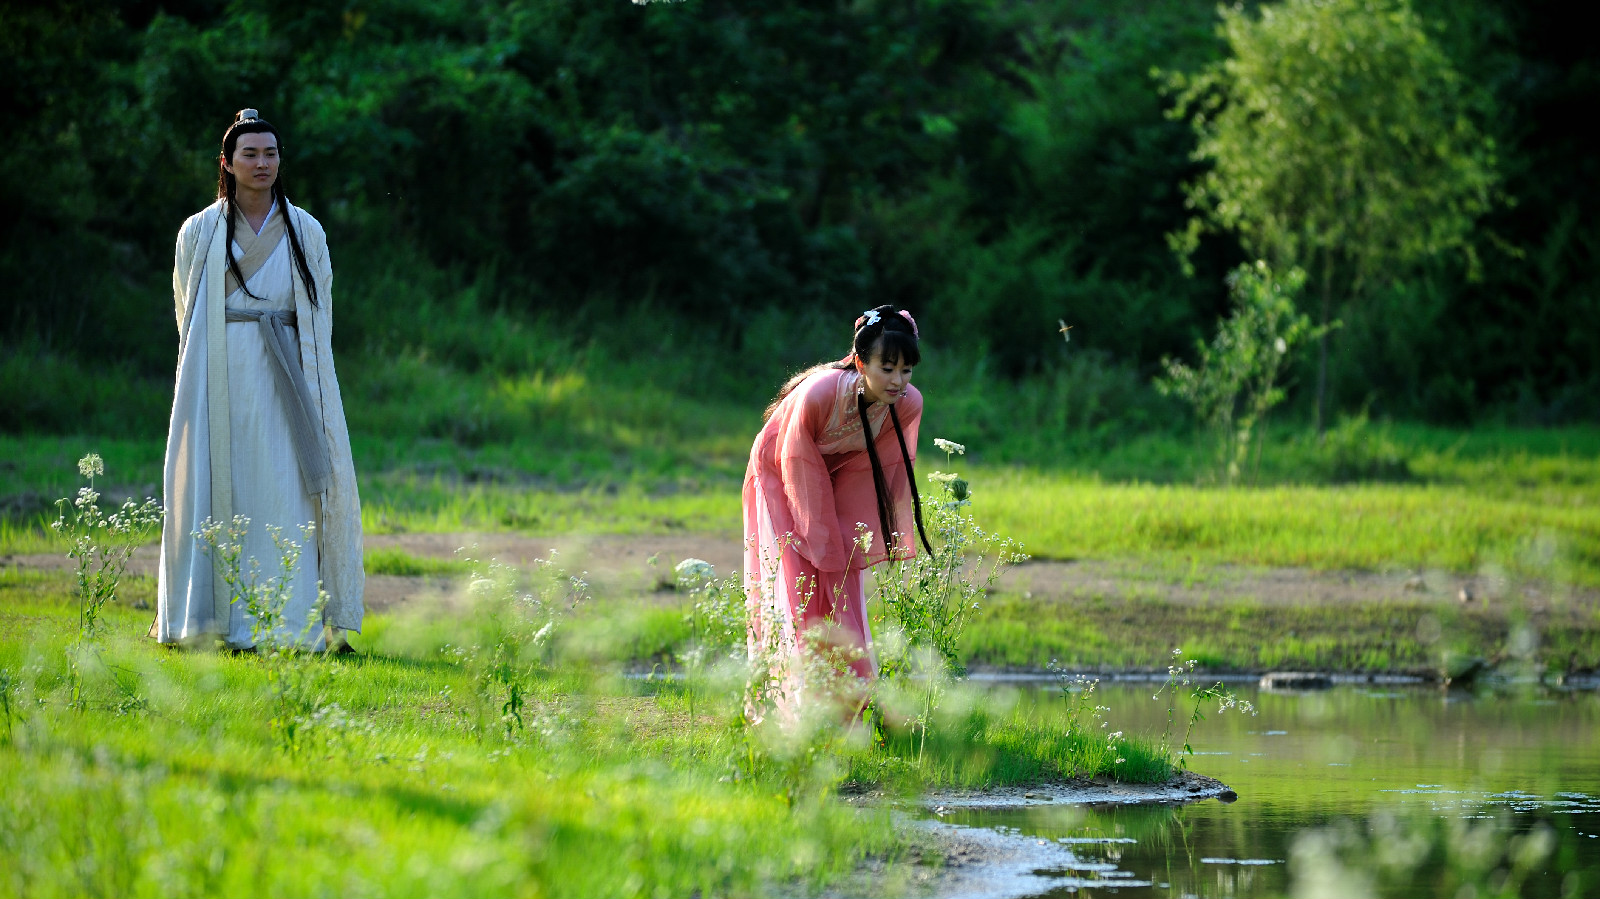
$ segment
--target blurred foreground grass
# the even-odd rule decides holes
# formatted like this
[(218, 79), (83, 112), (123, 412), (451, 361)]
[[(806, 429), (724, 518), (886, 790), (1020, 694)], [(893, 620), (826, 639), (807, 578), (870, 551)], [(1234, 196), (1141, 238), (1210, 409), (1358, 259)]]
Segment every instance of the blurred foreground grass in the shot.
[(724, 896), (811, 893), (877, 859), (876, 894), (898, 894), (918, 878), (919, 837), (896, 828), (887, 805), (842, 800), (835, 787), (847, 779), (897, 795), (939, 784), (968, 786), (1058, 779), (1074, 772), (1159, 781), (1171, 772), (1149, 743), (1135, 738), (1109, 743), (1099, 730), (1072, 731), (1058, 719), (1014, 716), (1004, 695), (948, 702), (925, 748), (893, 726), (888, 747), (871, 747), (862, 733), (824, 748), (771, 746), (772, 732), (738, 726), (741, 679), (724, 671), (695, 684), (680, 674), (643, 680), (620, 674), (630, 663), (626, 604), (603, 598), (567, 628), (552, 661), (527, 686), (514, 727), (491, 680), (463, 661), (494, 627), (493, 613), (460, 596), (369, 619), (356, 656), (332, 659), (316, 714), (301, 722), (296, 753), (286, 752), (268, 721), (275, 713), (269, 665), (260, 656), (163, 649), (143, 636), (151, 613), (128, 607), (154, 598), (151, 578), (131, 578), (104, 618), (106, 633), (90, 656), (79, 656), (90, 704), (76, 711), (67, 704), (67, 664), (78, 621), (67, 574), (0, 570), (0, 675), (5, 699), (0, 749), (0, 894), (33, 896), (323, 895)]

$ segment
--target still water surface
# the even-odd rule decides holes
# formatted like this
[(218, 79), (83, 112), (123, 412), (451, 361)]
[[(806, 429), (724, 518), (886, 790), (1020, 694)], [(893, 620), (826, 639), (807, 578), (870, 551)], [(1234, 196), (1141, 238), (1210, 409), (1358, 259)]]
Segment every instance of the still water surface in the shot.
[[(1319, 692), (1272, 693), (1245, 686), (1237, 691), (1260, 709), (1257, 717), (1209, 714), (1194, 733), (1191, 769), (1220, 779), (1238, 792), (1237, 803), (1203, 802), (1187, 806), (1039, 807), (1012, 811), (947, 811), (942, 820), (1047, 841), (1069, 848), (1074, 864), (1041, 870), (1050, 885), (1041, 896), (1272, 896), (1309, 892), (1315, 881), (1335, 890), (1399, 896), (1436, 896), (1447, 883), (1454, 894), (1464, 880), (1526, 896), (1600, 895), (1600, 697), (1592, 692), (1529, 691), (1470, 694), (1433, 689), (1342, 686)], [(1113, 683), (1100, 685), (1110, 729), (1158, 735), (1166, 723), (1167, 703), (1151, 701), (1152, 683)], [(1531, 832), (1547, 832), (1550, 854), (1518, 881), (1504, 881), (1503, 847)], [(1060, 700), (1056, 690), (1022, 689), (1020, 702), (1046, 708)]]

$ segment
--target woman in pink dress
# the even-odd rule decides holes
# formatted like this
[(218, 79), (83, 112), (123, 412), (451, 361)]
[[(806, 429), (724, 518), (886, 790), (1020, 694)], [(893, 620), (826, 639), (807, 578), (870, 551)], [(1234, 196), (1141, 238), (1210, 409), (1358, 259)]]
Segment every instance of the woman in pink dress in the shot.
[(814, 367), (791, 378), (768, 409), (766, 421), (752, 448), (743, 489), (749, 654), (767, 667), (766, 676), (757, 678), (752, 714), (771, 703), (789, 720), (809, 701), (833, 699), (853, 713), (865, 701), (864, 683), (877, 675), (865, 601), (865, 569), (889, 559), (908, 559), (916, 554), (912, 528), (922, 533), (920, 503), (914, 479), (915, 449), (923, 403), (920, 392), (908, 382), (920, 357), (917, 326), (909, 313), (886, 304), (856, 319), (852, 353), (840, 361)]

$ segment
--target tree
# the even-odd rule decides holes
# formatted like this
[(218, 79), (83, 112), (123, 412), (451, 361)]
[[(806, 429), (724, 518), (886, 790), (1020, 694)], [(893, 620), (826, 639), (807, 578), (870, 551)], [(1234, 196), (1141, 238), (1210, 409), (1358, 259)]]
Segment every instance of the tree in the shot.
[(1231, 486), (1241, 475), (1254, 441), (1259, 461), (1258, 425), (1263, 425), (1269, 412), (1286, 397), (1281, 378), (1293, 354), (1307, 339), (1320, 339), (1331, 325), (1313, 326), (1309, 317), (1297, 311), (1294, 300), (1305, 283), (1305, 272), (1295, 268), (1278, 277), (1264, 261), (1239, 266), (1227, 277), (1234, 314), (1220, 321), (1211, 345), (1197, 342), (1199, 364), (1195, 368), (1170, 358), (1161, 360), (1167, 374), (1154, 383), (1159, 391), (1186, 401), (1216, 438), (1224, 483)]
[[(1468, 240), (1476, 219), (1490, 207), (1496, 181), (1494, 146), (1473, 121), (1479, 102), (1406, 0), (1289, 0), (1261, 7), (1257, 18), (1240, 5), (1222, 9), (1220, 31), (1229, 55), (1192, 76), (1176, 75), (1168, 81), (1178, 94), (1173, 116), (1189, 119), (1199, 139), (1195, 157), (1211, 167), (1186, 189), (1195, 217), (1169, 240), (1181, 254), (1192, 252), (1204, 230), (1235, 231), (1248, 250), (1283, 271), (1298, 265), (1308, 270), (1319, 284), (1321, 325), (1330, 325), (1336, 290), (1352, 303), (1373, 283), (1390, 281), (1421, 260), (1458, 250), (1474, 271), (1478, 264)], [(1316, 428), (1323, 428), (1328, 374), (1327, 330), (1320, 338), (1316, 394)]]

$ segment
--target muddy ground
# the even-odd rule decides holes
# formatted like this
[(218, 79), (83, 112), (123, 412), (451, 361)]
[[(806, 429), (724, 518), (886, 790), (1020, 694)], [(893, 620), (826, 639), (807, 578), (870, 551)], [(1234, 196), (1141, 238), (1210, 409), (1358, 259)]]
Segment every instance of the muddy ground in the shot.
[[(1436, 571), (1315, 571), (1310, 569), (1149, 563), (1136, 561), (1036, 561), (1018, 566), (1001, 578), (999, 589), (1039, 600), (1101, 597), (1108, 599), (1150, 598), (1183, 605), (1245, 599), (1264, 606), (1432, 601), (1489, 608), (1504, 600), (1508, 585), (1493, 578), (1460, 576)], [(742, 569), (742, 544), (735, 535), (698, 534), (535, 537), (507, 533), (467, 534), (412, 534), (368, 535), (365, 546), (370, 553), (393, 549), (423, 559), (492, 558), (523, 567), (554, 555), (565, 570), (585, 577), (604, 593), (651, 593), (671, 582), (673, 565), (685, 558), (704, 559), (723, 577)], [(450, 577), (375, 574), (368, 577), (366, 604), (371, 611), (389, 610), (425, 594), (448, 591)], [(62, 569), (72, 564), (65, 556), (36, 554), (0, 557), (0, 565), (28, 569)], [(1565, 605), (1600, 610), (1600, 591), (1567, 588), (1561, 597)], [(134, 573), (153, 574), (158, 547), (151, 545), (139, 548), (129, 569)], [(1522, 610), (1541, 600), (1540, 588), (1523, 586)]]

